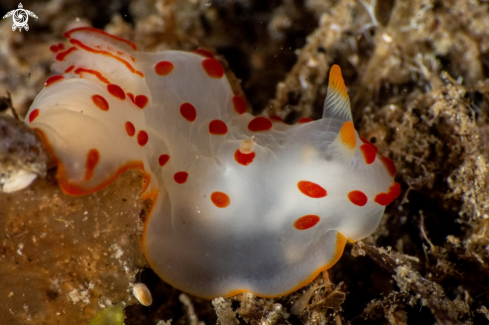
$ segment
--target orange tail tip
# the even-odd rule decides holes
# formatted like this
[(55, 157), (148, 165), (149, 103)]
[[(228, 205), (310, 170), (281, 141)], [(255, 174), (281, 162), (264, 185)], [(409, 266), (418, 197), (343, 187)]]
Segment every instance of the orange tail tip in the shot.
[(333, 91), (337, 92), (343, 97), (348, 97), (348, 95), (346, 91), (346, 89), (343, 78), (342, 79), (341, 69), (337, 64), (333, 65), (330, 71), (329, 82), (329, 86)]
[(340, 139), (342, 144), (351, 150), (355, 149), (356, 145), (356, 143), (355, 130), (352, 122), (348, 121), (343, 124), (343, 125), (338, 135), (339, 139)]
[(337, 136), (332, 144), (332, 148), (334, 151), (336, 158), (340, 161), (345, 164), (350, 164), (354, 156), (357, 143), (356, 132), (353, 125), (352, 121), (345, 121)]
[(346, 91), (346, 88), (342, 76), (340, 67), (337, 65), (333, 65), (330, 71), (328, 88), (327, 92), (327, 96), (325, 100), (323, 112), (323, 118), (335, 118), (340, 119), (346, 121), (352, 121), (351, 111), (349, 97)]

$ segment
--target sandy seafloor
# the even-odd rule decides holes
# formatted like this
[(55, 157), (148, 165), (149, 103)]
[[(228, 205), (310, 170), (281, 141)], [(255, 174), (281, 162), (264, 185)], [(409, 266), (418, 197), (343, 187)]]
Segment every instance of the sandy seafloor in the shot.
[[(39, 19), (29, 18), (29, 31), (13, 32), (11, 18), (0, 21), (0, 171), (3, 178), (23, 168), (41, 174), (31, 187), (13, 194), (0, 194), (0, 324), (86, 324), (105, 307), (119, 303), (124, 307), (125, 324), (157, 324), (171, 320), (171, 324), (323, 324), (489, 324), (489, 234), (487, 230), (489, 203), (488, 153), (489, 129), (489, 2), (480, 0), (377, 0), (372, 7), (372, 0), (290, 0), (280, 1), (240, 0), (84, 1), (54, 0), (50, 1), (23, 1), (24, 8), (33, 11)], [(11, 93), (12, 104), (21, 119), (51, 73), (50, 45), (63, 41), (62, 32), (78, 26), (94, 26), (130, 40), (146, 51), (173, 49), (192, 50), (200, 46), (215, 52), (225, 65), (236, 92), (242, 91), (254, 113), (280, 114), (290, 124), (302, 117), (320, 118), (327, 85), (328, 72), (332, 64), (340, 64), (351, 100), (355, 124), (359, 134), (377, 145), (380, 154), (390, 157), (396, 164), (402, 193), (388, 208), (375, 234), (353, 245), (348, 244), (341, 260), (329, 271), (330, 284), (322, 274), (315, 282), (285, 297), (263, 299), (246, 294), (212, 302), (186, 295), (164, 283), (146, 266), (138, 242), (149, 202), (140, 202), (142, 174), (131, 170), (104, 190), (82, 197), (65, 196), (56, 183), (56, 169), (34, 134), (15, 121), (6, 94)], [(145, 282), (154, 296), (152, 307), (142, 307), (131, 295), (132, 283)], [(1, 0), (0, 15), (17, 8), (18, 1)]]

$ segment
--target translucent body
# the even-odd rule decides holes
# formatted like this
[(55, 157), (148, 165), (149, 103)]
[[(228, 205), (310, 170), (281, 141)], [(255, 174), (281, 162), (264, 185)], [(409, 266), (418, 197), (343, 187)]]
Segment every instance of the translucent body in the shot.
[(386, 205), (399, 195), (399, 185), (393, 182), (395, 168), (389, 159), (376, 156), (376, 148), (358, 136), (351, 122), (350, 106), (339, 67), (332, 68), (323, 119), (292, 125), (248, 114), (244, 100), (234, 94), (219, 62), (205, 52), (197, 53), (166, 51), (159, 53), (139, 53), (131, 43), (96, 30), (81, 28), (65, 33), (73, 47), (57, 49), (54, 69), (64, 73), (64, 78), (52, 77), (31, 106), (25, 123), (39, 130), (57, 162), (59, 183), (65, 192), (75, 195), (90, 193), (110, 184), (120, 173), (129, 168), (143, 168), (146, 174), (143, 198), (153, 198), (153, 205), (145, 224), (143, 247), (149, 264), (167, 282), (194, 295), (209, 298), (249, 291), (261, 296), (278, 296), (303, 286), (322, 270), (331, 267), (340, 257), (347, 239), (354, 241), (370, 235), (377, 227)]

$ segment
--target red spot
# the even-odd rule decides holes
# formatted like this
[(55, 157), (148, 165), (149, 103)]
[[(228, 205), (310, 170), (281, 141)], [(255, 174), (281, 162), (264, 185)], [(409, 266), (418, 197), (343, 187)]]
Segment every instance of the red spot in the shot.
[(107, 84), (110, 84), (110, 81), (106, 78), (98, 71), (89, 69), (81, 68), (77, 68), (75, 71), (76, 74), (80, 74), (80, 77), (82, 76), (81, 74), (83, 73), (87, 73), (91, 74), (95, 76), (101, 81)]
[(94, 95), (91, 97), (94, 104), (102, 110), (104, 111), (108, 111), (109, 109), (109, 105), (107, 101), (100, 95)]
[(210, 198), (216, 207), (220, 208), (224, 208), (230, 205), (230, 199), (228, 195), (222, 192), (216, 191), (211, 194)]
[(143, 147), (144, 146), (147, 144), (149, 138), (147, 133), (143, 130), (140, 130), (138, 133), (137, 137), (137, 141), (139, 145)]
[(117, 50), (117, 53), (118, 55), (122, 55), (124, 53), (122, 52)]
[(367, 143), (364, 143), (364, 144), (360, 146), (360, 151), (361, 149), (366, 164), (370, 164), (374, 162), (376, 157), (376, 151), (373, 147), (373, 146)]
[(394, 200), (396, 198), (400, 195), (401, 191), (401, 188), (399, 183), (394, 183), (393, 185), (389, 187), (389, 192), (392, 196)]
[(55, 58), (59, 61), (63, 61), (67, 55), (68, 55), (72, 52), (77, 50), (77, 48), (73, 46), (66, 50), (66, 51), (58, 53)]
[(363, 143), (370, 144), (374, 149), (377, 155), (378, 151), (378, 148), (376, 146), (366, 139), (362, 137), (360, 137), (360, 138)]
[(58, 45), (58, 49), (61, 50), (65, 49), (64, 48), (64, 44), (63, 43), (59, 43)]
[(297, 185), (299, 190), (305, 195), (310, 197), (313, 198), (321, 198), (327, 196), (327, 192), (324, 188), (317, 184), (309, 181), (299, 181)]
[(124, 100), (126, 96), (124, 91), (123, 91), (121, 87), (115, 84), (109, 84), (107, 87), (108, 92), (115, 97), (120, 99), (123, 100)]
[(167, 61), (159, 61), (155, 66), (155, 73), (161, 76), (165, 76), (171, 73), (174, 68), (174, 66), (171, 62)]
[(148, 98), (144, 95), (139, 95), (135, 97), (134, 101), (133, 101), (136, 105), (137, 106), (142, 109), (146, 106), (148, 102)]
[(237, 149), (234, 155), (235, 160), (240, 164), (246, 166), (250, 164), (251, 163), (255, 157), (255, 153), (253, 152), (246, 154), (242, 153), (239, 149)]
[(312, 122), (313, 120), (312, 118), (308, 117), (303, 117), (305, 118), (300, 118), (297, 123), (300, 124), (309, 123), (307, 122)]
[(363, 206), (367, 203), (368, 199), (367, 196), (361, 191), (355, 190), (348, 193), (348, 199), (354, 204), (359, 206)]
[(50, 48), (50, 50), (54, 53), (58, 52), (60, 50), (57, 45), (51, 45)]
[(183, 171), (182, 172), (178, 172), (174, 174), (174, 179), (176, 183), (181, 184), (185, 183), (188, 177), (188, 173)]
[(306, 215), (302, 217), (301, 217), (294, 222), (293, 226), (298, 230), (306, 230), (311, 228), (318, 224), (320, 220), (320, 217), (316, 215)]
[(130, 46), (133, 50), (137, 50), (137, 46), (133, 43), (123, 38), (116, 36), (113, 35), (99, 29), (88, 27), (80, 27), (78, 28), (74, 28), (62, 34), (66, 38), (71, 38), (71, 34), (76, 33), (82, 31), (88, 31), (88, 32), (101, 34), (112, 39), (122, 43), (124, 43)]
[(132, 123), (128, 121), (125, 124), (125, 128), (127, 133), (130, 137), (134, 136), (135, 132), (135, 128), (133, 124), (134, 123)]
[(394, 183), (393, 185), (389, 187), (389, 189), (387, 193), (378, 193), (374, 199), (374, 202), (378, 203), (379, 205), (386, 206), (399, 196), (401, 191), (399, 183)]
[(51, 77), (47, 79), (44, 85), (46, 87), (47, 87), (56, 82), (65, 78), (61, 75), (54, 75), (56, 76), (51, 76)]
[(37, 108), (33, 110), (29, 115), (29, 122), (31, 122), (35, 120), (39, 115), (40, 114), (40, 110)]
[(74, 65), (71, 65), (71, 66), (67, 68), (64, 72), (64, 73), (68, 73), (72, 71), (74, 69)]
[(170, 158), (170, 156), (166, 154), (162, 154), (164, 155), (160, 155), (158, 161), (160, 166), (164, 166), (168, 161)]
[(144, 74), (141, 72), (136, 70), (130, 63), (123, 59), (107, 51), (94, 49), (84, 44), (80, 41), (76, 39), (70, 39), (70, 43), (77, 45), (77, 46), (86, 51), (97, 54), (101, 54), (109, 57), (115, 59), (123, 64), (133, 73), (138, 75), (143, 78), (144, 78)]
[(272, 127), (272, 122), (268, 119), (264, 117), (255, 117), (248, 125), (248, 129), (255, 132), (264, 131), (270, 130)]
[(276, 121), (283, 122), (283, 119), (279, 116), (277, 115), (273, 115), (269, 117), (270, 119)]
[(220, 62), (215, 59), (213, 59), (209, 58), (202, 61), (202, 65), (207, 75), (212, 78), (221, 78), (224, 74), (224, 70)]
[(196, 119), (196, 115), (197, 115), (195, 107), (189, 103), (185, 103), (180, 106), (180, 112), (182, 116), (183, 117), (190, 122), (192, 122)]
[(222, 121), (217, 119), (212, 121), (209, 124), (209, 133), (215, 135), (222, 135), (226, 134), (228, 130), (227, 127), (227, 125)]
[(209, 51), (205, 49), (197, 49), (193, 51), (195, 52), (193, 53), (195, 53), (199, 54), (208, 58), (214, 58), (214, 54)]
[(85, 164), (86, 169), (84, 178), (85, 180), (86, 181), (90, 180), (93, 176), (95, 167), (96, 167), (100, 159), (100, 155), (98, 151), (95, 149), (90, 149), (87, 155), (86, 166)]
[(381, 160), (384, 164), (389, 174), (393, 177), (396, 175), (396, 167), (393, 161), (387, 157), (380, 157)]
[(246, 112), (247, 106), (246, 101), (240, 96), (234, 96), (232, 100), (233, 101), (233, 105), (236, 112), (241, 115), (242, 114), (245, 112)]
[(130, 98), (133, 103), (135, 103), (135, 99), (133, 94), (131, 93), (126, 93), (126, 95)]

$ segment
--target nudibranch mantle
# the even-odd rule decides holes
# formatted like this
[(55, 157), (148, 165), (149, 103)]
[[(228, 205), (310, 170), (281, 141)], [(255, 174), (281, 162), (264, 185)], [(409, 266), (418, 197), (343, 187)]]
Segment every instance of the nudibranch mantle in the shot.
[(252, 292), (259, 296), (270, 297), (286, 294), (308, 283), (321, 271), (331, 267), (340, 258), (347, 240), (355, 241), (370, 235), (378, 226), (385, 207), (400, 194), (400, 185), (394, 182), (395, 166), (389, 158), (377, 156), (377, 147), (358, 136), (353, 126), (348, 95), (338, 66), (332, 66), (322, 120), (305, 119), (294, 125), (287, 125), (275, 117), (253, 116), (246, 112), (247, 104), (243, 98), (234, 94), (221, 64), (208, 51), (142, 53), (131, 42), (92, 28), (77, 28), (64, 33), (70, 45), (61, 44), (50, 46), (55, 55), (54, 69), (61, 74), (49, 78), (28, 112), (25, 123), (38, 131), (58, 166), (58, 181), (63, 191), (74, 196), (92, 193), (110, 184), (121, 173), (131, 168), (142, 168), (145, 180), (143, 198), (152, 198), (153, 204), (146, 221), (142, 242), (145, 255), (151, 267), (167, 282), (184, 291), (205, 298), (228, 296), (241, 292)]

